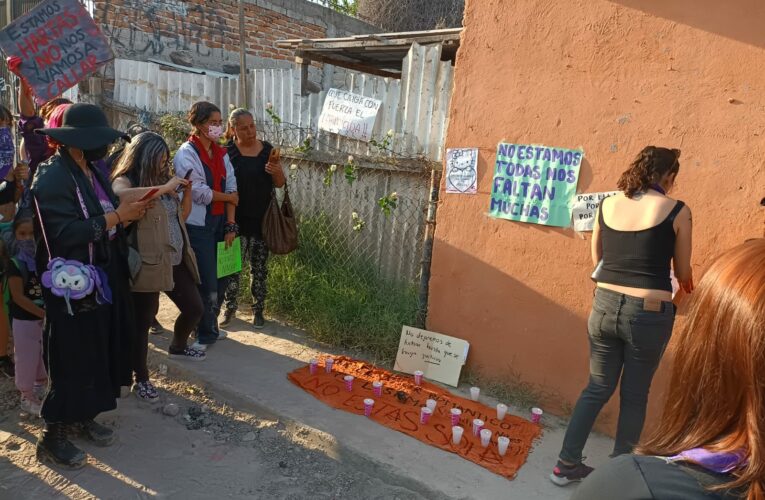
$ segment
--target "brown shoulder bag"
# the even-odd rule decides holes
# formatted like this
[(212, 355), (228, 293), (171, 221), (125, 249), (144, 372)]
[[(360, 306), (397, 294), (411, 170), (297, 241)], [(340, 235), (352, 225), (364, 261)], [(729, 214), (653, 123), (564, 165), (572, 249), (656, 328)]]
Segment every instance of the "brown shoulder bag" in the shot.
[(287, 185), (285, 183), (284, 190), (285, 190), (284, 197), (280, 208), (276, 195), (275, 189), (272, 190), (271, 199), (263, 220), (263, 237), (270, 251), (275, 254), (287, 254), (298, 248), (298, 233), (297, 224), (289, 196)]

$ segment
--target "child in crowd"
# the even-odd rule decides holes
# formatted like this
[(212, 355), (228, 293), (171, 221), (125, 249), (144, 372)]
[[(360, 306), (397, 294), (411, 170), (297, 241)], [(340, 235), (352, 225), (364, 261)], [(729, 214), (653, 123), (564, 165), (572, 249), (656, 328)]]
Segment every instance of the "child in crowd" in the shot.
[(16, 362), (16, 385), (21, 394), (21, 410), (36, 416), (39, 415), (41, 403), (47, 382), (47, 374), (43, 360), (42, 340), (44, 311), (43, 306), (42, 289), (35, 262), (35, 246), (32, 214), (20, 212), (14, 221), (11, 250), (13, 257), (8, 266), (7, 281), (11, 297), (9, 308), (14, 338), (14, 350)]
[[(4, 241), (0, 238), (0, 297), (4, 297), (0, 309), (0, 374), (10, 378), (15, 377), (15, 366), (12, 358), (9, 354), (10, 328), (10, 322), (8, 312), (8, 303), (10, 300), (7, 283), (7, 271), (9, 260), (9, 256), (7, 250), (7, 246)], [(6, 228), (1, 227), (9, 224), (5, 223), (0, 223), (0, 232)]]

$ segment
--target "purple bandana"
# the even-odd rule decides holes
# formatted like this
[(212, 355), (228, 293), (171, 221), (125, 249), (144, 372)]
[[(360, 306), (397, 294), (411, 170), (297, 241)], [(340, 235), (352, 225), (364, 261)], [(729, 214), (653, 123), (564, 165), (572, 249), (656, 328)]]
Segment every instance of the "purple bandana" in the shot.
[(681, 461), (694, 463), (708, 470), (722, 474), (726, 474), (747, 464), (748, 460), (742, 451), (732, 452), (713, 452), (703, 448), (693, 448), (667, 459), (672, 462)]

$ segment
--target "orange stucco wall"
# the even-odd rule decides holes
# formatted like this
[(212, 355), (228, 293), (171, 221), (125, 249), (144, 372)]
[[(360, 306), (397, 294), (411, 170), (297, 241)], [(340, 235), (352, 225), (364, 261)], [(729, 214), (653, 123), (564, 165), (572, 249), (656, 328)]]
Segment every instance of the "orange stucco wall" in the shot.
[[(463, 40), (457, 59), (447, 147), (480, 147), (478, 195), (441, 194), (432, 269), (428, 328), (471, 341), (469, 366), (486, 374), (532, 383), (545, 395), (543, 403), (553, 411), (562, 412), (573, 403), (586, 382), (589, 364), (585, 324), (592, 297), (589, 233), (584, 240), (571, 231), (493, 219), (487, 216), (496, 146), (501, 141), (585, 149), (577, 192), (614, 190), (617, 178), (637, 152), (647, 144), (682, 148), (681, 169), (674, 195), (690, 204), (694, 215), (694, 269), (697, 277), (720, 251), (765, 232), (765, 210), (758, 204), (765, 194), (765, 74), (765, 5), (759, 0), (676, 0), (660, 2), (652, 0), (467, 0)], [(657, 415), (673, 349), (672, 345), (654, 383), (648, 420)], [(600, 429), (612, 429), (617, 407), (612, 402), (604, 413)]]

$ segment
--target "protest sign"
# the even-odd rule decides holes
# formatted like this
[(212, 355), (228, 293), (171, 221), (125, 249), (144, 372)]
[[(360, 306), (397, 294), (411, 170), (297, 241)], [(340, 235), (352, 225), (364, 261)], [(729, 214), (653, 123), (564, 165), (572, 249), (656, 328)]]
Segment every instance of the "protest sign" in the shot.
[(446, 160), (446, 193), (460, 193), (475, 194), (477, 187), (477, 172), (478, 148), (456, 148), (454, 149), (447, 149)]
[(32, 88), (38, 101), (43, 102), (56, 97), (96, 71), (98, 67), (114, 58), (108, 42), (82, 4), (77, 0), (47, 0), (11, 23), (0, 31), (0, 48), (8, 58), (15, 56), (21, 59), (19, 70), (22, 76)]
[(320, 117), (318, 125), (319, 129), (354, 139), (369, 142), (371, 138), (372, 132), (381, 103), (380, 100), (333, 88), (328, 91)]
[(225, 246), (225, 242), (217, 242), (217, 277), (220, 278), (241, 272), (242, 268), (241, 241), (239, 237), (234, 239), (231, 247), (227, 248)]
[(576, 191), (580, 167), (584, 154), (582, 150), (566, 149), (543, 146), (501, 143), (498, 145), (491, 197), (489, 216), (510, 220), (551, 226), (568, 227), (571, 223), (571, 210), (570, 203)]
[(426, 378), (457, 387), (461, 368), (465, 364), (470, 344), (464, 340), (407, 326), (403, 326), (394, 369), (401, 372), (413, 374), (416, 370), (421, 370)]
[(593, 229), (598, 209), (602, 200), (619, 192), (613, 191), (611, 192), (585, 193), (576, 195), (572, 205), (572, 214), (574, 226), (574, 230), (578, 232), (592, 231)]

